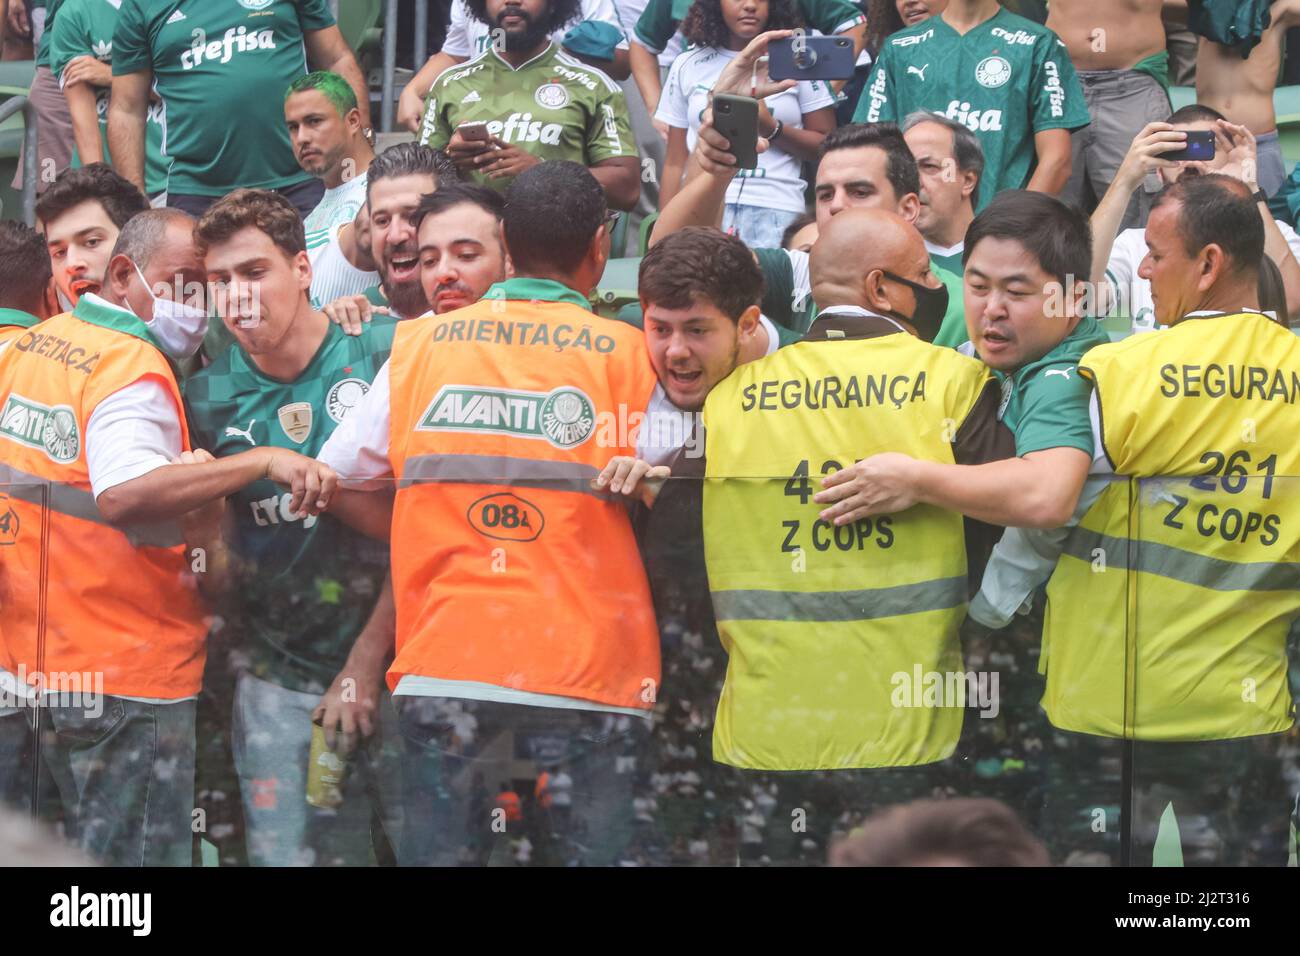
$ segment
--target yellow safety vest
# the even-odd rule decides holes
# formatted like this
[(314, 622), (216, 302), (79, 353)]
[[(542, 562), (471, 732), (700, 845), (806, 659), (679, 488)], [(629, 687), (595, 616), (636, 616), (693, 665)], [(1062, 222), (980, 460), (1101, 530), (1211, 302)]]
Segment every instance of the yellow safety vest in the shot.
[(953, 463), (952, 441), (990, 377), (983, 364), (902, 333), (867, 340), (803, 341), (739, 368), (712, 391), (703, 410), (708, 442), (703, 517), (706, 562), (719, 634), (730, 658), (714, 732), (714, 759), (733, 766), (774, 770), (846, 769), (926, 764), (944, 759), (954, 751), (962, 723), (961, 702), (933, 692), (954, 688), (963, 665), (957, 635), (968, 597), (962, 517), (927, 505), (837, 528), (817, 518), (822, 507), (812, 500), (824, 475), (877, 452), (895, 451), (934, 461)]
[(1294, 722), (1285, 648), (1289, 627), (1300, 612), (1300, 414), (1300, 339), (1259, 313), (1189, 317), (1168, 330), (1094, 348), (1085, 355), (1078, 370), (1096, 383), (1104, 449), (1117, 475), (1072, 532), (1049, 587), (1043, 638), (1050, 649), (1043, 706), (1054, 726), (1109, 737), (1165, 741), (1217, 740), (1284, 731)]

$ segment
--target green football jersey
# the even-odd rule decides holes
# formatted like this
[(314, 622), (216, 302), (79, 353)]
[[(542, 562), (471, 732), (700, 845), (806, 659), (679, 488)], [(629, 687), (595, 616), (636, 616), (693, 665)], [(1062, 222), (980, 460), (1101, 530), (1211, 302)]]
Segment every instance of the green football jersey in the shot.
[(1048, 129), (1077, 129), (1091, 122), (1076, 73), (1066, 49), (1054, 31), (1001, 9), (997, 14), (961, 36), (938, 15), (893, 34), (880, 52), (853, 116), (854, 122), (901, 122), (913, 111), (935, 112), (965, 125), (978, 136), (986, 161), (977, 204), (981, 210), (999, 190), (1025, 187), (1037, 162), (1033, 135)]
[[(638, 156), (622, 89), (600, 70), (586, 65), (554, 44), (516, 70), (508, 65), (493, 48), (442, 73), (435, 81), (426, 100), (420, 142), (438, 149), (446, 147), (459, 123), (486, 120), (488, 132), (545, 160), (569, 160), (589, 166), (611, 158)], [(504, 190), (510, 179), (492, 179), (474, 172), (473, 180)]]
[[(35, 66), (51, 67), (50, 56), (51, 32), (56, 20), (56, 15), (64, 0), (45, 0), (44, 4), (33, 4), (34, 7), (43, 5), (46, 12), (42, 35), (35, 56)], [(11, 3), (18, 3), (22, 0), (11, 0)]]
[[(325, 691), (341, 667), (372, 610), (388, 569), (387, 548), (326, 514), (303, 519), (289, 512), (290, 494), (264, 478), (231, 497), (235, 513), (235, 538), (231, 546), (239, 560), (238, 579), (219, 610), (229, 633), (237, 635), (255, 673), (281, 686), (304, 692)], [(285, 447), (314, 458), (337, 426), (364, 396), (389, 355), (397, 322), (378, 314), (359, 336), (349, 336), (332, 322), (318, 352), (296, 381), (285, 383), (264, 375), (238, 343), (225, 350), (214, 363), (186, 381), (184, 392), (193, 445), (221, 458), (258, 446)]]
[[(121, 0), (62, 0), (59, 18), (49, 36), (49, 66), (62, 85), (63, 72), (74, 58), (88, 54), (105, 63), (112, 63), (112, 41)], [(146, 193), (154, 195), (166, 189), (166, 167), (161, 150), (162, 144), (161, 103), (150, 103), (146, 128), (145, 176)], [(96, 105), (105, 160), (112, 163), (108, 151), (107, 128), (107, 111), (111, 90), (105, 87), (96, 89)], [(82, 165), (74, 148), (72, 167)]]
[(152, 71), (155, 90), (161, 99), (164, 153), (170, 164), (168, 192), (219, 197), (238, 187), (273, 189), (295, 184), (311, 178), (296, 164), (283, 115), (283, 98), (288, 86), (307, 71), (304, 34), (334, 25), (326, 0), (122, 0), (113, 40), (113, 75)]

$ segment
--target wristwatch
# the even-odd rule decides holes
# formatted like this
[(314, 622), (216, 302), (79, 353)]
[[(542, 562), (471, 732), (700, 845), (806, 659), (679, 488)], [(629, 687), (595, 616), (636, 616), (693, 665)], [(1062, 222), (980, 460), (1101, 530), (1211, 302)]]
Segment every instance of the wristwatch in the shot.
[(1269, 198), (1264, 189), (1261, 187), (1251, 196), (1257, 203), (1261, 202), (1267, 204)]
[(772, 132), (766, 137), (769, 143), (775, 141), (781, 134), (783, 130), (783, 124), (781, 120), (774, 118), (775, 126)]

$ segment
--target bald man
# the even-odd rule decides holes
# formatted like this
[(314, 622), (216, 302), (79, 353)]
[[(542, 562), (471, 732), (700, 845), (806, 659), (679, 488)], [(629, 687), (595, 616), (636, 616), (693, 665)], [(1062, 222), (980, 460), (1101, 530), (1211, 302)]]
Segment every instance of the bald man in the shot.
[[(930, 507), (841, 530), (820, 519), (812, 497), (822, 475), (875, 451), (901, 450), (947, 463), (987, 459), (998, 452), (998, 388), (986, 366), (933, 343), (946, 307), (946, 288), (932, 273), (923, 240), (913, 226), (892, 211), (847, 209), (825, 224), (811, 254), (811, 283), (820, 313), (799, 344), (739, 366), (714, 388), (704, 403), (705, 482), (676, 482), (702, 486), (699, 527), (717, 631), (729, 657), (713, 730), (713, 760), (737, 768), (742, 795), (776, 771), (784, 772), (773, 819), (789, 819), (796, 808), (805, 827), (797, 841), (775, 832), (763, 850), (774, 865), (794, 863), (804, 838), (826, 846), (838, 815), (928, 793), (937, 781), (934, 768), (955, 753), (963, 721), (957, 701), (898, 703), (899, 683), (923, 674), (963, 672), (958, 636), (968, 596), (965, 525), (957, 515)], [(741, 801), (734, 811), (741, 824), (753, 812)], [(1011, 451), (1008, 433), (1000, 449)]]

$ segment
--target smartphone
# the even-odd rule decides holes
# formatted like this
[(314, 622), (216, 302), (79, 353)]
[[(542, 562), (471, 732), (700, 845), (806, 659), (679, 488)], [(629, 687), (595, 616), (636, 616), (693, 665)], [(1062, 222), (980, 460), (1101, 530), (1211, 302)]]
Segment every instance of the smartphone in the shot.
[(486, 121), (471, 121), (458, 124), (457, 129), (463, 139), (469, 142), (482, 142), (486, 143), (489, 139), (489, 135)]
[(1187, 130), (1186, 135), (1186, 144), (1184, 148), (1159, 154), (1161, 159), (1173, 161), (1206, 161), (1213, 160), (1215, 156), (1215, 132), (1211, 130)]
[(797, 36), (772, 42), (768, 49), (768, 75), (773, 80), (844, 80), (853, 78), (856, 60), (852, 40), (846, 36)]
[(713, 98), (713, 126), (729, 141), (731, 153), (736, 157), (738, 169), (755, 169), (758, 163), (757, 145), (758, 133), (758, 102), (753, 98), (730, 94), (716, 94)]

